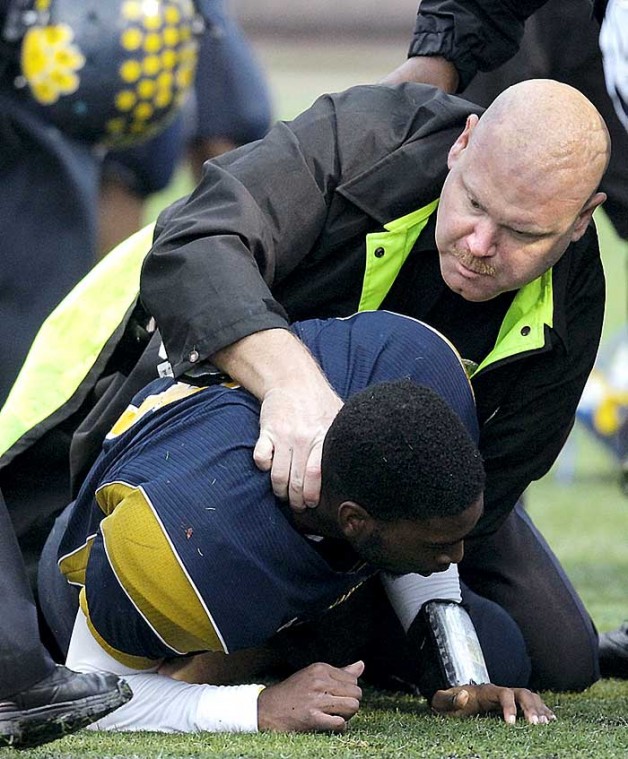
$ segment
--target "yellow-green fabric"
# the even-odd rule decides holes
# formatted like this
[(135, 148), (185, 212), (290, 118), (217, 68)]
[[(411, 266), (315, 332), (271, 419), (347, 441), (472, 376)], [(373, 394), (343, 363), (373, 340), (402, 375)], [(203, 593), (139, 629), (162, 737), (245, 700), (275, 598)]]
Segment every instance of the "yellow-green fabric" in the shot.
[[(415, 243), (438, 204), (438, 199), (424, 207), (384, 225), (386, 231), (368, 234), (366, 238), (366, 260), (362, 292), (358, 311), (377, 310), (388, 293)], [(518, 291), (503, 321), (494, 347), (479, 365), (468, 372), (471, 378), (492, 364), (519, 353), (542, 348), (545, 342), (545, 325), (553, 327), (553, 278), (551, 269)]]
[(474, 372), (473, 376), (492, 364), (522, 352), (542, 348), (545, 343), (545, 325), (553, 327), (553, 276), (551, 268), (538, 278), (526, 285), (518, 291), (502, 323), (495, 346)]
[(386, 231), (366, 235), (366, 263), (362, 291), (358, 311), (377, 310), (386, 296), (429, 218), (438, 206), (439, 198), (428, 205), (384, 225)]
[(64, 405), (72, 397), (92, 368), (103, 348), (138, 297), (140, 272), (142, 263), (152, 244), (154, 224), (150, 224), (123, 242), (107, 255), (67, 296), (44, 322), (35, 339), (19, 375), (0, 413), (0, 457), (10, 449), (21, 437)]

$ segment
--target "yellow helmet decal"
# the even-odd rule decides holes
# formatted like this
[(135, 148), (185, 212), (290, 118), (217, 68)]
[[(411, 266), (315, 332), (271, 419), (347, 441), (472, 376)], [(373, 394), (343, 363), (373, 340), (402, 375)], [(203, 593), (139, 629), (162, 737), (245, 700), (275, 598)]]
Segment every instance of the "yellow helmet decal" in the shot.
[(78, 47), (74, 43), (74, 31), (66, 23), (42, 27), (33, 27), (26, 32), (22, 47), (22, 71), (34, 97), (40, 104), (47, 105), (57, 102), (60, 96), (76, 92), (81, 81), (77, 73), (85, 64), (85, 59)]
[(118, 0), (112, 5), (95, 6), (91, 16), (86, 5), (73, 6), (66, 0), (36, 0), (34, 8), (39, 18), (25, 31), (21, 52), (22, 76), (16, 79), (17, 87), (25, 86), (39, 105), (46, 106), (52, 123), (80, 138), (122, 146), (153, 135), (165, 126), (193, 84), (198, 52), (198, 35), (202, 28), (202, 20), (189, 0)]

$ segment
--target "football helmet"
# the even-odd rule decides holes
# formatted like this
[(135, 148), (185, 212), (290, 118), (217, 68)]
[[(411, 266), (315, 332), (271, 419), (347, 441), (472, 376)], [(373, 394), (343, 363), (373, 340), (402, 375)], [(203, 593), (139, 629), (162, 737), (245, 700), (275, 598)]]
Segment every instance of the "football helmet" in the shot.
[[(44, 109), (48, 119), (66, 133), (79, 138), (116, 146), (131, 144), (151, 136), (165, 126), (180, 106), (193, 83), (198, 49), (197, 39), (203, 28), (202, 18), (198, 15), (192, 0), (28, 0), (20, 0), (19, 20), (22, 26), (20, 61), (20, 73), (15, 82), (39, 108)], [(13, 27), (16, 20), (13, 8)]]

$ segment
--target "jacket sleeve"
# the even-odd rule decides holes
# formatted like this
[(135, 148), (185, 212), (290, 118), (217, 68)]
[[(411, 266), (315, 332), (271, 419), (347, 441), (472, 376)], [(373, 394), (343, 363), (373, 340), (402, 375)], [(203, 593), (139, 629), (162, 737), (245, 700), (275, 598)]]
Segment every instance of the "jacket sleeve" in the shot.
[(201, 360), (250, 333), (267, 329), (287, 327), (287, 316), (271, 294), (270, 287), (286, 275), (305, 258), (324, 225), (329, 193), (333, 191), (337, 171), (333, 115), (333, 107), (321, 100), (297, 124), (278, 123), (264, 140), (245, 146), (205, 165), (203, 178), (191, 196), (167, 210), (158, 221), (155, 243), (145, 262), (141, 278), (141, 299), (159, 326), (175, 374), (180, 374), (191, 367), (190, 355), (195, 352)]
[[(576, 409), (586, 382), (594, 363), (601, 334), (605, 297), (605, 282), (594, 228), (592, 225), (572, 251), (557, 264), (568, 270), (568, 276), (562, 279), (562, 292), (554, 291), (555, 311), (555, 324), (564, 341), (554, 331), (550, 331), (553, 348), (520, 362), (522, 369), (513, 374), (506, 395), (496, 411), (482, 426), (480, 444), (487, 474), (487, 485), (485, 495), (485, 512), (474, 534), (485, 534), (495, 531), (511, 510), (528, 485), (546, 474), (559, 454), (573, 425)], [(477, 381), (491, 383), (490, 369), (484, 377), (480, 374)]]
[(164, 212), (158, 222), (155, 243), (144, 264), (140, 290), (143, 303), (159, 326), (175, 376), (187, 371), (196, 361), (206, 359), (222, 348), (254, 332), (289, 326), (286, 314), (271, 292), (274, 285), (286, 281), (298, 266), (303, 271), (323, 232), (329, 227), (328, 216), (338, 184), (366, 171), (401, 145), (415, 127), (413, 119), (425, 96), (434, 98), (435, 89), (418, 86), (397, 88), (370, 86), (352, 88), (344, 93), (322, 97), (309, 109), (291, 123), (277, 123), (265, 138), (205, 164), (203, 179), (192, 195)]
[(478, 71), (491, 71), (507, 61), (517, 52), (523, 35), (525, 20), (548, 0), (421, 0), (408, 56), (442, 56), (454, 64), (459, 74), (459, 91), (463, 91)]

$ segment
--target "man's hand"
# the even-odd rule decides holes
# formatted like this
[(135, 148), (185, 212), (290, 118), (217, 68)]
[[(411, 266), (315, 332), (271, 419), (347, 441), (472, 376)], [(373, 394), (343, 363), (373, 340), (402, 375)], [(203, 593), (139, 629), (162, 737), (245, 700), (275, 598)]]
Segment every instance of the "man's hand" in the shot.
[(546, 724), (556, 719), (554, 713), (545, 705), (540, 696), (524, 688), (510, 688), (502, 687), (491, 684), (482, 685), (466, 685), (438, 691), (434, 694), (431, 704), (432, 710), (438, 714), (446, 716), (463, 717), (489, 713), (500, 712), (503, 716), (504, 721), (511, 725), (515, 723), (518, 709), (521, 710), (526, 721), (532, 724)]
[(303, 382), (311, 389), (304, 393), (302, 388), (279, 388), (271, 390), (263, 399), (260, 416), (260, 434), (254, 453), (254, 461), (261, 470), (271, 470), (272, 490), (279, 498), (288, 499), (293, 509), (299, 511), (316, 505), (319, 499), (321, 483), (321, 458), (324, 439), (328, 429), (343, 403), (324, 379), (320, 382)]
[(252, 393), (261, 401), (260, 432), (254, 451), (254, 461), (260, 469), (271, 472), (273, 490), (278, 497), (289, 500), (293, 509), (300, 511), (318, 504), (321, 484), (321, 458), (324, 436), (343, 403), (327, 381), (318, 365), (305, 346), (288, 330), (275, 329), (253, 334), (222, 350), (213, 357), (214, 363)]
[(431, 84), (449, 93), (456, 93), (459, 80), (456, 68), (451, 62), (440, 56), (415, 56), (410, 58), (381, 80), (382, 84), (394, 85), (404, 82), (413, 82)]
[(317, 663), (299, 671), (281, 683), (268, 687), (261, 692), (258, 701), (258, 726), (260, 731), (265, 730), (288, 732), (305, 732), (316, 731), (345, 732), (348, 720), (356, 714), (359, 708), (362, 692), (357, 682), (364, 669), (364, 662), (358, 661), (341, 669), (322, 663)]

